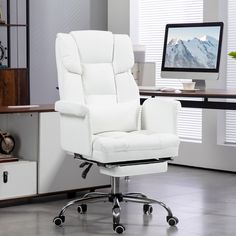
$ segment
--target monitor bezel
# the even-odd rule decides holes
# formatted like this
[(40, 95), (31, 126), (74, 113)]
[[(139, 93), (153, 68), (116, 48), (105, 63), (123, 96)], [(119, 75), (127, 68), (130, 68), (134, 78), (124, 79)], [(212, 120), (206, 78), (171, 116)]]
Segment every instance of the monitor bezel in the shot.
[[(205, 22), (203, 23), (185, 23), (171, 24), (167, 24), (165, 28), (164, 44), (163, 48), (162, 63), (161, 67), (161, 71), (170, 71), (177, 72), (175, 71), (184, 72), (204, 72), (215, 73), (219, 72), (220, 64), (221, 51), (222, 45), (223, 31), (224, 23), (222, 22)], [(217, 57), (216, 68), (188, 68), (170, 67), (165, 67), (165, 59), (166, 53), (167, 43), (169, 28), (175, 28), (198, 27), (208, 27), (211, 26), (216, 26), (220, 27), (220, 31), (219, 40)]]

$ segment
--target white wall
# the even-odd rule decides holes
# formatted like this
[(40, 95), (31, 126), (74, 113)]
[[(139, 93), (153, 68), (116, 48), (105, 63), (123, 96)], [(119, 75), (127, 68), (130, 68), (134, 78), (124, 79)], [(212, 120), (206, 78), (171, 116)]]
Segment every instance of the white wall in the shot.
[(107, 30), (107, 1), (109, 0), (90, 0), (90, 29), (97, 30)]
[(62, 0), (30, 0), (30, 94), (31, 104), (43, 104), (54, 103), (58, 98), (58, 91), (56, 90), (57, 84), (57, 79), (55, 59), (55, 40), (57, 32), (69, 32), (73, 30), (97, 29), (102, 30), (107, 30), (107, 0), (68, 0), (70, 1)]
[(139, 1), (135, 0), (106, 0), (108, 1), (107, 10), (108, 8), (107, 20), (108, 30), (116, 34), (129, 34), (133, 42), (133, 44), (138, 44), (137, 32), (137, 24), (136, 20), (138, 16), (138, 11), (135, 9), (138, 9)]
[[(201, 144), (197, 143), (183, 142), (181, 144), (179, 157), (175, 159), (174, 163), (178, 164), (201, 167), (233, 171), (236, 171), (236, 147), (232, 146), (226, 146), (218, 143), (222, 142), (224, 133), (223, 131), (224, 127), (223, 116), (224, 118), (224, 111), (203, 109), (202, 126), (202, 133), (203, 139)], [(224, 32), (227, 33), (227, 18), (223, 10), (227, 8), (227, 1), (221, 0), (204, 0), (204, 21), (224, 21), (225, 25)], [(226, 40), (224, 37), (222, 52), (220, 73), (220, 77), (218, 81), (206, 81), (207, 88), (225, 88), (226, 68), (226, 59), (227, 55), (226, 50)], [(127, 23), (121, 22), (126, 28), (118, 28), (120, 18), (130, 19), (126, 15), (114, 14), (113, 15), (108, 13), (108, 29), (113, 31), (113, 26), (115, 27), (116, 33), (126, 33), (128, 24), (129, 25), (133, 23), (129, 19)], [(134, 0), (127, 1), (119, 1), (120, 7), (127, 8), (127, 2)], [(112, 9), (112, 5), (115, 0), (112, 1), (108, 0), (110, 3), (110, 7), (108, 3), (108, 10)], [(127, 14), (125, 9), (123, 14)], [(120, 8), (119, 11), (123, 11)], [(129, 33), (133, 33), (130, 30)], [(109, 23), (110, 20), (112, 24)]]
[(118, 33), (129, 34), (130, 32), (130, 0), (118, 0), (120, 1), (114, 0), (108, 0), (108, 30), (113, 32), (114, 33)]

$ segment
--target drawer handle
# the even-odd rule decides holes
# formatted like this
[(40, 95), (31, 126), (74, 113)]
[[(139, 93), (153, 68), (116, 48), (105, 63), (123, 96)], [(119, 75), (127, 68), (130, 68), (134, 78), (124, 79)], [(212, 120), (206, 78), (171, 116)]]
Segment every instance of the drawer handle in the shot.
[(3, 174), (3, 183), (7, 183), (8, 181), (8, 171), (4, 171)]

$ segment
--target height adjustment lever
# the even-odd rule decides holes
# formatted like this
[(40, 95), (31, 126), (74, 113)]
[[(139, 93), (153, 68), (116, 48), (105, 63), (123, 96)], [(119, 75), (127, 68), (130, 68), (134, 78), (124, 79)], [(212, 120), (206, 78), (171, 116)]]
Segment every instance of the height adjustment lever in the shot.
[(81, 168), (85, 168), (82, 173), (82, 178), (86, 179), (87, 175), (91, 168), (93, 164), (88, 162), (85, 162), (81, 163), (79, 167)]

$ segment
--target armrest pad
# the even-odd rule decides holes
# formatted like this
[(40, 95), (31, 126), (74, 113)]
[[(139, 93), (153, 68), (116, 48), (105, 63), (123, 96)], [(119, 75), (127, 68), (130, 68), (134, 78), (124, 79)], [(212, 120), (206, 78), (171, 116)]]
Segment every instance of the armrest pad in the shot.
[(55, 104), (55, 110), (63, 114), (75, 116), (83, 118), (89, 113), (89, 110), (87, 106), (82, 104), (72, 102), (68, 101), (57, 101)]
[(177, 132), (177, 119), (178, 113), (181, 107), (181, 106), (180, 102), (174, 100), (170, 100), (157, 98), (149, 98), (143, 103), (142, 110), (142, 129), (152, 130), (161, 133), (172, 133), (176, 134)]

